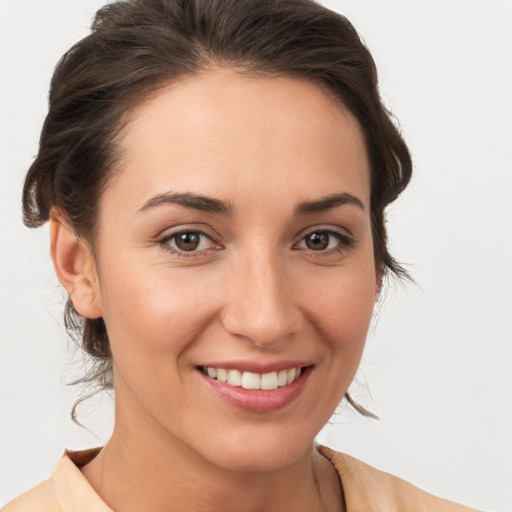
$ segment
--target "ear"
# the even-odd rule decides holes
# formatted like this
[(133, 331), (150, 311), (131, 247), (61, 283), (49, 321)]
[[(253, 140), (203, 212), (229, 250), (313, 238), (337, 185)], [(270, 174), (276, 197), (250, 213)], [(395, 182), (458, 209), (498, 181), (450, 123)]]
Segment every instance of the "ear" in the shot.
[(56, 273), (59, 280), (68, 293), (75, 309), (81, 316), (92, 319), (101, 317), (102, 313), (100, 305), (100, 292), (95, 263), (91, 248), (87, 242), (77, 236), (69, 226), (65, 215), (57, 209), (52, 209), (49, 222), (50, 226), (51, 255)]

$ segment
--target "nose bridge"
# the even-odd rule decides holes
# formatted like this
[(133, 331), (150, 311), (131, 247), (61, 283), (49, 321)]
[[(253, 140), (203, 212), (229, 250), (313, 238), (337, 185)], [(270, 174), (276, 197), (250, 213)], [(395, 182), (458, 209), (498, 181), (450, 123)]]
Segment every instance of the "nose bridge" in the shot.
[(272, 247), (265, 247), (260, 246), (256, 249), (239, 255), (231, 276), (229, 299), (224, 311), (223, 320), (225, 328), (233, 334), (248, 338), (257, 345), (264, 346), (274, 345), (288, 338), (297, 328), (300, 321), (300, 313), (295, 303), (293, 291), (287, 279), (286, 266), (281, 259), (277, 251)]

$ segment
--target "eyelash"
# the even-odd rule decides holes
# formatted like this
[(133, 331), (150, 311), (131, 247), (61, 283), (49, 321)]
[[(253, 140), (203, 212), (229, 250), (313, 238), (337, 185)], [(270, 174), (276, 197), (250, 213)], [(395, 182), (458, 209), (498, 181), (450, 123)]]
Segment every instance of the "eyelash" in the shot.
[(334, 229), (319, 227), (321, 228), (316, 228), (303, 234), (299, 242), (300, 243), (306, 240), (310, 236), (314, 234), (325, 234), (335, 238), (338, 242), (336, 246), (330, 249), (320, 250), (305, 249), (311, 257), (319, 258), (342, 254), (351, 248), (355, 244), (355, 239), (345, 233), (343, 233)]
[(182, 230), (168, 234), (158, 240), (158, 244), (165, 250), (180, 257), (184, 257), (186, 258), (202, 256), (210, 254), (213, 251), (220, 249), (217, 247), (209, 247), (211, 248), (201, 250), (185, 251), (170, 246), (169, 243), (171, 240), (175, 239), (181, 235), (190, 234), (198, 235), (202, 238), (210, 240), (213, 246), (220, 245), (219, 241), (209, 234), (197, 229), (182, 229)]
[[(329, 255), (338, 254), (345, 252), (353, 246), (355, 241), (352, 237), (333, 229), (325, 228), (317, 228), (302, 235), (298, 243), (293, 245), (294, 250), (298, 250), (297, 245), (306, 240), (307, 237), (316, 234), (326, 234), (337, 239), (338, 243), (334, 248), (323, 250), (305, 249), (309, 255), (318, 258)], [(207, 255), (214, 251), (219, 250), (219, 247), (213, 247), (201, 250), (185, 251), (170, 246), (169, 242), (181, 235), (188, 234), (192, 234), (209, 239), (213, 245), (220, 245), (219, 241), (210, 235), (200, 230), (194, 229), (184, 229), (177, 232), (168, 234), (158, 240), (158, 244), (165, 250), (180, 257), (185, 257), (187, 258)]]

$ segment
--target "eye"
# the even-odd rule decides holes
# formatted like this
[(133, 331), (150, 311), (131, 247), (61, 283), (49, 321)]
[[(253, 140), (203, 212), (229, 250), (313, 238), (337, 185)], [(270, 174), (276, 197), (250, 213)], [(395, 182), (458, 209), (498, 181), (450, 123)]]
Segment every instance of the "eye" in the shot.
[(298, 248), (307, 249), (317, 252), (328, 252), (337, 250), (343, 250), (352, 244), (353, 240), (346, 235), (333, 230), (318, 230), (309, 233), (302, 238), (297, 246)]
[(184, 231), (172, 234), (167, 236), (160, 241), (161, 244), (174, 251), (180, 253), (189, 253), (203, 251), (214, 248), (215, 244), (214, 241), (207, 235), (198, 231)]

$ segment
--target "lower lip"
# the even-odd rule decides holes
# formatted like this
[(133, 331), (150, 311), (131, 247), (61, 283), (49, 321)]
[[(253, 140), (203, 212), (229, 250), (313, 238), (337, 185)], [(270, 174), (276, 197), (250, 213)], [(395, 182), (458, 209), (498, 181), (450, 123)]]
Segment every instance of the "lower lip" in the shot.
[(311, 367), (302, 368), (301, 374), (293, 383), (273, 390), (249, 390), (239, 387), (230, 385), (211, 378), (199, 371), (200, 375), (208, 387), (222, 399), (231, 405), (237, 408), (248, 412), (259, 413), (269, 413), (282, 409), (297, 399), (301, 393), (311, 372)]

